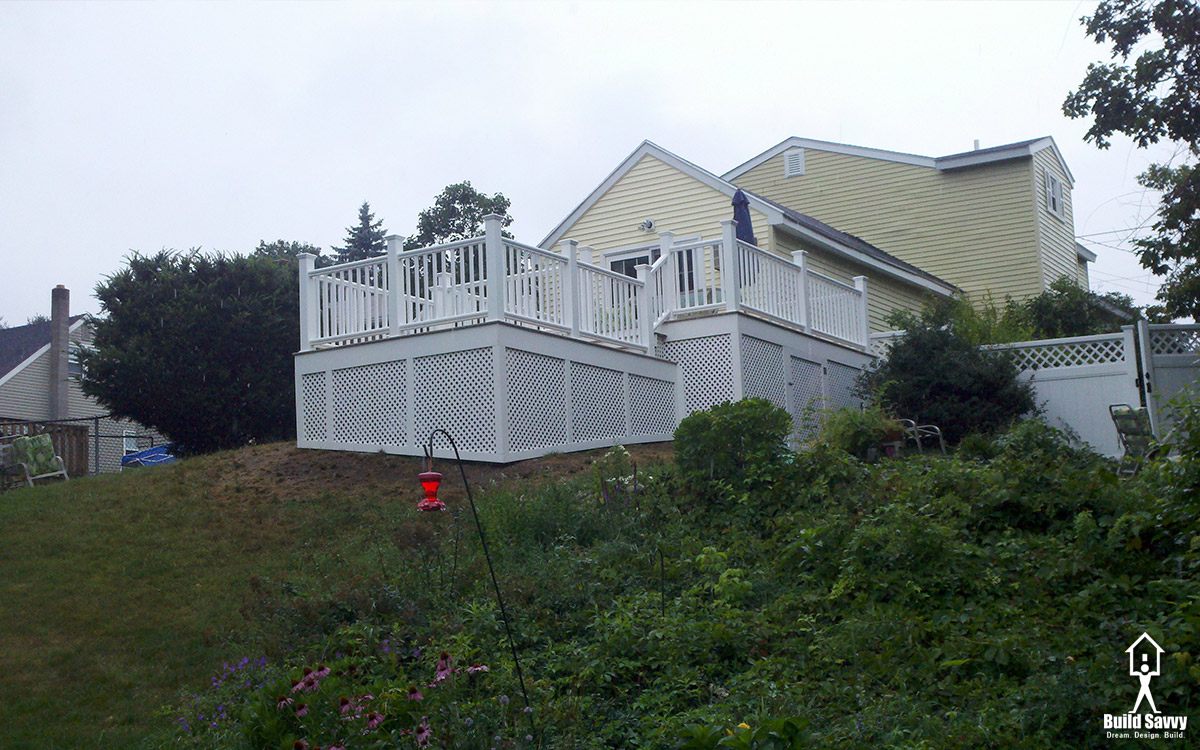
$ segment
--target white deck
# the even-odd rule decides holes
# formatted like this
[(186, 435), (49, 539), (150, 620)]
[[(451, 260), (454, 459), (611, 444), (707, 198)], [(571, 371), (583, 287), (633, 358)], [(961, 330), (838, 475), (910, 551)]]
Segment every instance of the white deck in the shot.
[(655, 263), (638, 267), (635, 279), (580, 261), (578, 244), (565, 240), (555, 254), (500, 237), (499, 217), (489, 217), (485, 237), (402, 253), (393, 238), (386, 257), (314, 270), (312, 256), (301, 256), (302, 347), (296, 358), (298, 446), (418, 455), (430, 431), (441, 426), (455, 436), (466, 459), (507, 462), (546, 454), (628, 443), (670, 440), (680, 419), (691, 411), (750, 396), (767, 397), (793, 414), (799, 436), (809, 432), (812, 408), (853, 403), (852, 381), (869, 360), (865, 278), (851, 287), (806, 269), (802, 252), (789, 261), (734, 239), (734, 222), (724, 222), (721, 239), (676, 245), (663, 233)]

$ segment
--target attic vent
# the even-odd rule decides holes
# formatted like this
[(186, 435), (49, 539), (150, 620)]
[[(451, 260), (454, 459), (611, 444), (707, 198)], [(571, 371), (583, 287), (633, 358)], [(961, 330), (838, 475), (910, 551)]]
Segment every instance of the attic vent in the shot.
[(784, 155), (784, 174), (785, 178), (803, 175), (805, 173), (804, 158), (804, 150), (801, 148), (797, 148), (786, 151)]

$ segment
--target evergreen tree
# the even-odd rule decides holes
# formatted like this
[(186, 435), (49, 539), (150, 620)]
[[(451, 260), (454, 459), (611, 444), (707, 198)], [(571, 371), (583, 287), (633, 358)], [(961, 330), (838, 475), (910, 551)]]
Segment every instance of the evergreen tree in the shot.
[(382, 226), (382, 220), (375, 220), (374, 214), (370, 210), (369, 202), (364, 201), (359, 210), (357, 225), (347, 228), (347, 234), (344, 248), (333, 248), (337, 255), (337, 263), (343, 263), (357, 261), (386, 253), (385, 231)]

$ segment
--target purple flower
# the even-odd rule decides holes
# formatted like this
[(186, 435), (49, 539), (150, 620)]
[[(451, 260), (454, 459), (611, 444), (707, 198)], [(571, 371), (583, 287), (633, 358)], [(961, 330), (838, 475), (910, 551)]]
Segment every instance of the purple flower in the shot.
[(507, 705), (511, 702), (507, 695), (500, 695), (499, 698), (499, 702), (503, 705)]

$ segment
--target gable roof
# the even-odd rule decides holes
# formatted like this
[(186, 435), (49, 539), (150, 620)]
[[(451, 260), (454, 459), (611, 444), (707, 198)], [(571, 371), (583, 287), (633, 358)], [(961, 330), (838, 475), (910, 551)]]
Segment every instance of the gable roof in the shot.
[(1050, 149), (1071, 185), (1074, 186), (1074, 179), (1052, 137), (1044, 137), (938, 157), (924, 156), (873, 148), (795, 137), (788, 138), (722, 175), (725, 180), (733, 180), (786, 150), (794, 148), (803, 148), (901, 163), (947, 171), (1031, 156), (1044, 149)]
[[(751, 208), (766, 216), (769, 225), (782, 226), (841, 256), (941, 294), (949, 295), (959, 291), (956, 287), (862, 240), (750, 191), (744, 190)], [(544, 250), (564, 238), (567, 231), (614, 185), (644, 157), (649, 155), (719, 192), (732, 198), (738, 187), (726, 180), (666, 150), (646, 139), (607, 176), (604, 181), (538, 244)]]
[[(2, 384), (29, 364), (49, 348), (51, 339), (51, 322), (45, 321), (0, 330), (0, 384)], [(75, 330), (85, 317), (83, 314), (70, 317), (70, 329)]]

